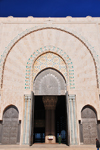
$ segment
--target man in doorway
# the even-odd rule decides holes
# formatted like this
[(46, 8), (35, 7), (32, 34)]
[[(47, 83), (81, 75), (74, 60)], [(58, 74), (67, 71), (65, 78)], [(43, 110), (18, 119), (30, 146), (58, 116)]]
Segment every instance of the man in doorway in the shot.
[(99, 144), (100, 146), (99, 141), (96, 137), (96, 144), (97, 150), (99, 150)]
[(59, 144), (61, 144), (61, 137), (60, 133), (58, 138)]

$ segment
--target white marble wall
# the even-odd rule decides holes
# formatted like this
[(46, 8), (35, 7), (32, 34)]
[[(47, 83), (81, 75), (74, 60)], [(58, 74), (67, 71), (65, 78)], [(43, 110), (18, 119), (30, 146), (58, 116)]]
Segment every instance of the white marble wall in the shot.
[[(32, 87), (29, 89), (25, 89), (25, 84), (26, 68), (27, 64), (32, 54), (34, 58), (30, 68), (34, 65), (34, 62), (39, 54), (42, 54), (43, 52), (38, 53), (37, 50), (44, 49), (45, 45), (47, 47), (50, 45), (60, 49), (65, 54), (63, 59), (68, 55), (71, 60), (73, 64), (74, 70), (74, 76), (75, 88), (71, 89), (69, 85), (71, 84), (68, 79), (67, 87), (68, 93), (72, 95), (75, 94), (76, 96), (76, 106), (77, 104), (76, 110), (77, 136), (79, 136), (78, 121), (81, 120), (81, 111), (84, 106), (88, 104), (92, 106), (96, 109), (97, 113), (98, 120), (100, 120), (100, 106), (99, 102), (100, 86), (99, 87), (100, 82), (99, 77), (100, 69), (99, 65), (100, 57), (100, 18), (93, 18), (89, 16), (85, 18), (74, 18), (70, 17), (62, 18), (35, 18), (31, 17), (25, 18), (15, 18), (11, 17), (5, 18), (0, 18), (0, 53), (1, 57), (0, 62), (0, 78), (3, 79), (3, 82), (1, 81), (2, 88), (0, 88), (1, 99), (0, 102), (0, 119), (2, 120), (3, 109), (9, 105), (13, 104), (18, 108), (19, 112), (19, 119), (22, 120), (21, 133), (21, 143), (23, 140), (22, 130), (24, 125), (23, 119), (24, 113), (24, 94), (31, 94)], [(32, 70), (31, 68), (29, 78), (32, 83)], [(70, 67), (67, 62), (65, 66)], [(45, 51), (49, 51), (46, 48)], [(67, 72), (69, 75), (70, 71)], [(78, 138), (78, 142), (79, 144), (79, 137)]]

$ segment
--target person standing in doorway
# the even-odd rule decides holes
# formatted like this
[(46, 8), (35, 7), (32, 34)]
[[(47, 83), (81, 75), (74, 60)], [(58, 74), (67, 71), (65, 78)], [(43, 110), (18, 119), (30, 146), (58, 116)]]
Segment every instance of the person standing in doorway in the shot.
[(59, 144), (61, 144), (61, 137), (60, 133), (58, 138)]
[(97, 150), (99, 150), (99, 145), (100, 147), (99, 141), (96, 137), (96, 146)]

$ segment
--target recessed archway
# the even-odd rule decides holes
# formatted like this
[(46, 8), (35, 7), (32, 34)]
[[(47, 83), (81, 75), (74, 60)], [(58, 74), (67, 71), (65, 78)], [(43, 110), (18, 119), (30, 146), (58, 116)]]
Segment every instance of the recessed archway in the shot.
[[(33, 86), (34, 85), (33, 89), (34, 93), (34, 103), (35, 101), (34, 110), (35, 110), (34, 113), (35, 114), (34, 121), (34, 125), (31, 125), (34, 126), (34, 135), (33, 142), (39, 142), (37, 141), (43, 142), (44, 140), (44, 134), (45, 136), (45, 143), (54, 143), (58, 142), (57, 137), (58, 139), (58, 134), (61, 133), (63, 138), (63, 143), (69, 145), (68, 140), (68, 132), (66, 131), (70, 130), (68, 128), (68, 117), (66, 105), (66, 82), (65, 78), (61, 75), (61, 73), (56, 70), (52, 68), (47, 68), (45, 69), (39, 73), (38, 74), (34, 80)], [(45, 114), (41, 116), (41, 118), (38, 117), (38, 114), (42, 114), (42, 113)], [(63, 120), (64, 126), (62, 129), (62, 122)], [(60, 115), (58, 115), (58, 109), (60, 113), (61, 111)], [(58, 126), (59, 123), (60, 128), (56, 127)], [(39, 137), (37, 140), (37, 135), (39, 135)], [(39, 126), (39, 121), (41, 121), (40, 125)], [(60, 119), (59, 121), (59, 116), (62, 120), (62, 121)], [(49, 141), (49, 138), (53, 138), (51, 139)], [(41, 102), (41, 106), (39, 105)], [(41, 108), (40, 110), (39, 108), (40, 106)], [(59, 109), (60, 106), (60, 111)], [(35, 123), (37, 122), (38, 124)], [(36, 132), (38, 131), (39, 133)], [(40, 112), (41, 109), (41, 113)], [(33, 123), (33, 120), (32, 121)]]
[[(29, 89), (31, 88), (32, 90), (33, 84), (31, 84), (34, 79), (38, 73), (42, 70), (46, 68), (57, 68), (55, 69), (62, 73), (67, 83), (67, 86), (71, 89), (75, 89), (75, 83), (74, 72), (74, 68), (73, 63), (70, 57), (64, 52), (60, 49), (53, 46), (46, 46), (44, 47), (39, 49), (38, 52), (38, 54), (35, 58), (34, 54), (35, 52), (32, 54), (28, 60), (26, 67), (25, 82), (25, 89)], [(32, 80), (31, 78), (32, 76)]]
[[(95, 66), (95, 70), (97, 81), (97, 88), (99, 85), (99, 79), (100, 81), (99, 72), (100, 72), (99, 69), (99, 63), (98, 56), (95, 51), (94, 49), (85, 38), (80, 35), (74, 31), (71, 31), (70, 29), (62, 27), (57, 27), (54, 25), (50, 25), (52, 26), (47, 26), (37, 27), (29, 29), (26, 29), (26, 31), (20, 34), (11, 41), (11, 43), (9, 43), (8, 47), (6, 47), (1, 59), (1, 63), (0, 67), (1, 65), (0, 71), (1, 69), (0, 77), (1, 75), (0, 79), (1, 77), (1, 89), (3, 86), (3, 79), (5, 64), (6, 60), (8, 55), (12, 49), (16, 44), (17, 43), (23, 38), (33, 32), (34, 32), (47, 29), (52, 29), (61, 31), (69, 34), (73, 36), (79, 40), (88, 50), (91, 55)], [(37, 53), (36, 55), (38, 55), (38, 50)]]

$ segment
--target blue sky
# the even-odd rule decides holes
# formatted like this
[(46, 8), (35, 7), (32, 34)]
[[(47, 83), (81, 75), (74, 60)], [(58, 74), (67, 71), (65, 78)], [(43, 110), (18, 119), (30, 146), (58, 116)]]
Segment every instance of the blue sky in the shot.
[(100, 0), (0, 0), (0, 17), (9, 17), (7, 16), (22, 17), (32, 16), (35, 17), (64, 17), (68, 16), (77, 17), (84, 17), (89, 16), (96, 17), (100, 17)]

